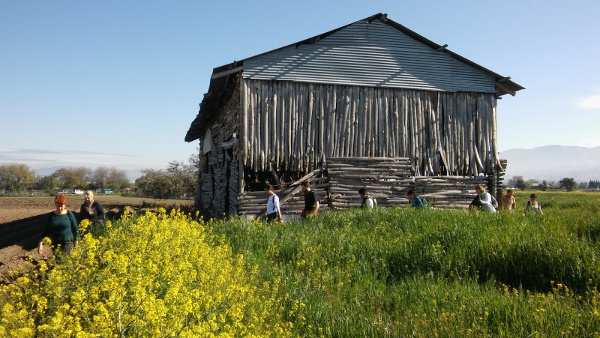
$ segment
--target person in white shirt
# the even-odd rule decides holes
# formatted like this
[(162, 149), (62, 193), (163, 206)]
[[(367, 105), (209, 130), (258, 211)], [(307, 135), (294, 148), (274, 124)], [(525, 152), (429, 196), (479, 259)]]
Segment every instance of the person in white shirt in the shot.
[(526, 204), (525, 208), (525, 212), (539, 213), (539, 214), (543, 215), (541, 204), (537, 199), (537, 198), (536, 194), (530, 194), (530, 199)]
[[(495, 201), (491, 195), (485, 191), (485, 189), (482, 185), (478, 185), (475, 189), (477, 195), (475, 199), (479, 199), (478, 200), (480, 204), (480, 209), (491, 213), (495, 213), (496, 211), (494, 204)], [(477, 204), (474, 199), (474, 201), (471, 205)]]
[(366, 209), (372, 209), (374, 206), (374, 201), (372, 197), (368, 196), (368, 190), (367, 192), (366, 188), (360, 188), (358, 192), (362, 199), (362, 201), (361, 208)]
[(280, 205), (278, 196), (274, 193), (274, 189), (273, 185), (267, 183), (264, 188), (265, 192), (269, 195), (267, 203), (267, 222), (272, 222), (270, 221), (277, 220), (282, 221)]

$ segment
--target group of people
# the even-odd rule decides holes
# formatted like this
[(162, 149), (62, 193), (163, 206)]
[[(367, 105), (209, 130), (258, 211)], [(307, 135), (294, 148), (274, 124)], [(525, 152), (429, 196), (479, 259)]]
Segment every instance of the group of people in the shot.
[[(84, 203), (80, 206), (79, 217), (79, 222), (75, 217), (72, 212), (67, 210), (67, 199), (65, 195), (60, 194), (55, 197), (54, 202), (56, 209), (50, 213), (40, 239), (37, 252), (43, 254), (43, 238), (49, 237), (54, 248), (59, 247), (66, 252), (70, 252), (79, 240), (79, 232), (78, 223), (86, 219), (93, 223), (104, 221), (105, 213), (104, 209), (100, 203), (94, 200), (94, 192), (89, 190), (84, 193)], [(500, 205), (492, 195), (485, 191), (484, 186), (478, 185), (475, 189), (476, 195), (468, 208), (481, 210), (493, 213), (498, 209), (506, 211), (515, 211), (516, 203), (512, 190), (507, 190), (506, 194), (502, 196)], [(305, 197), (305, 206), (300, 215), (303, 219), (316, 216), (320, 207), (320, 200), (318, 195), (312, 190), (309, 182), (305, 181), (300, 185)], [(267, 183), (264, 188), (268, 196), (266, 218), (268, 222), (275, 221), (283, 222), (279, 198), (275, 193), (273, 185)], [(370, 196), (366, 188), (362, 188), (357, 191), (362, 199), (361, 208), (367, 209), (374, 208), (377, 202), (374, 198)], [(417, 208), (427, 207), (428, 203), (425, 199), (417, 195), (414, 189), (410, 189), (407, 194), (411, 206)], [(536, 194), (531, 194), (524, 210), (543, 214), (540, 201), (538, 203)]]
[[(481, 184), (475, 188), (476, 194), (468, 209), (482, 210), (488, 212), (495, 213), (498, 209), (504, 211), (512, 211), (516, 210), (516, 201), (513, 195), (513, 191), (510, 188), (501, 198), (500, 203), (489, 193), (485, 189)], [(318, 196), (315, 192), (311, 190), (309, 182), (302, 182), (302, 190), (305, 195), (305, 206), (301, 213), (301, 218), (311, 217), (315, 216), (318, 212), (320, 205), (320, 201)], [(265, 184), (265, 191), (269, 196), (267, 203), (267, 212), (266, 216), (268, 221), (278, 220), (282, 222), (281, 210), (278, 196), (275, 193), (272, 184)], [(407, 196), (411, 206), (417, 208), (422, 208), (429, 206), (427, 200), (417, 195), (414, 189), (408, 189)], [(361, 208), (366, 209), (374, 208), (377, 204), (376, 200), (370, 195), (366, 188), (360, 188), (358, 192), (362, 200)], [(533, 212), (543, 214), (541, 204), (537, 199), (536, 194), (531, 194), (530, 198), (525, 207), (525, 212)]]
[[(300, 215), (301, 218), (308, 218), (316, 216), (320, 207), (320, 200), (318, 195), (312, 190), (309, 182), (306, 181), (301, 184), (301, 188), (304, 194), (304, 199), (305, 205)], [(268, 196), (267, 202), (266, 219), (269, 222), (276, 221), (283, 222), (279, 198), (275, 193), (273, 185), (268, 183), (263, 187)], [(358, 190), (358, 192), (362, 199), (361, 208), (369, 209), (370, 208), (374, 208), (377, 204), (376, 200), (370, 196), (366, 188), (362, 188)], [(416, 196), (415, 191), (411, 189), (408, 193), (408, 196), (413, 207), (424, 207), (428, 205), (427, 201), (419, 196)]]
[[(428, 205), (427, 200), (417, 195), (414, 189), (409, 189), (407, 195), (409, 202), (412, 207), (419, 208), (427, 207)], [(362, 199), (361, 208), (365, 209), (374, 208), (377, 204), (376, 200), (370, 196), (366, 188), (359, 188), (358, 192)]]
[[(320, 207), (320, 200), (318, 195), (312, 190), (309, 181), (305, 181), (301, 183), (301, 188), (304, 194), (305, 205), (300, 215), (303, 218), (308, 218), (316, 216)], [(268, 196), (267, 205), (266, 218), (268, 222), (276, 221), (283, 222), (280, 205), (279, 197), (275, 194), (273, 185), (266, 183), (264, 189)]]
[[(476, 195), (468, 208), (485, 211), (493, 213), (498, 210), (511, 212), (516, 210), (516, 201), (512, 190), (508, 189), (506, 193), (501, 196), (500, 203), (498, 203), (494, 197), (486, 191), (483, 186), (480, 185), (475, 188)], [(525, 212), (530, 212), (543, 214), (541, 204), (537, 199), (537, 194), (531, 194), (529, 199), (526, 204), (525, 208)]]
[(65, 195), (59, 194), (54, 198), (55, 210), (49, 214), (44, 228), (41, 235), (38, 247), (38, 253), (43, 254), (44, 248), (43, 239), (47, 237), (51, 239), (51, 244), (54, 249), (60, 248), (63, 251), (69, 253), (77, 244), (80, 237), (78, 223), (87, 218), (92, 223), (103, 222), (105, 215), (104, 209), (100, 203), (94, 200), (94, 195), (93, 191), (89, 190), (84, 193), (84, 201), (80, 208), (78, 216), (79, 221), (72, 212), (67, 209), (67, 199)]

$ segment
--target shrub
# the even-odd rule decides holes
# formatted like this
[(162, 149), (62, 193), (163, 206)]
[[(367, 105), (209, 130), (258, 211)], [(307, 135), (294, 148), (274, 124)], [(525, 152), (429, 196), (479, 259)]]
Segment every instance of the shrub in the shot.
[(215, 335), (246, 336), (289, 336), (289, 325), (282, 318), (273, 290), (277, 288), (277, 282), (265, 283), (256, 279), (252, 272), (246, 272), (242, 255), (233, 254), (229, 245), (221, 244), (208, 233), (205, 223), (192, 221), (190, 217), (176, 211), (168, 215), (163, 210), (158, 215), (148, 213), (138, 218), (128, 217), (114, 224), (107, 222), (108, 235), (95, 238), (90, 234), (84, 236), (79, 246), (69, 256), (59, 256), (55, 265), (41, 262), (39, 271), (28, 277), (21, 277), (13, 284), (0, 287), (0, 336), (159, 336), (187, 336), (191, 337)]

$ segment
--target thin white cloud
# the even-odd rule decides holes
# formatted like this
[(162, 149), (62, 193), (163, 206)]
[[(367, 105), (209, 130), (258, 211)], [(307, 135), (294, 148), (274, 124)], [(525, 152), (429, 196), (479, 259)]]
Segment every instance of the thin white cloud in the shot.
[(576, 102), (576, 103), (579, 108), (588, 109), (600, 109), (600, 94), (596, 94), (598, 95), (593, 95), (585, 97), (578, 98)]
[(0, 149), (0, 164), (20, 163), (25, 164), (34, 169), (53, 167), (86, 167), (90, 168), (103, 167), (115, 167), (118, 169), (132, 169), (159, 168), (165, 167), (166, 163), (160, 163), (154, 160), (131, 155), (99, 153), (82, 151), (52, 151), (33, 149), (5, 149)]
[(596, 109), (600, 109), (600, 86), (595, 86), (591, 89), (594, 93), (590, 95), (579, 97), (576, 101), (576, 106), (583, 109), (590, 109), (594, 110)]

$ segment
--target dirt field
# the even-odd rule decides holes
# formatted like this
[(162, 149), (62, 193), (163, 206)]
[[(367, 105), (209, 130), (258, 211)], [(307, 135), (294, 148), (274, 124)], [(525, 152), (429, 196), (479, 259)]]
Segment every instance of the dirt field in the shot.
[[(10, 282), (10, 278), (7, 273), (22, 266), (26, 268), (32, 265), (26, 260), (30, 255), (34, 262), (48, 257), (48, 249), (44, 253), (45, 258), (38, 254), (36, 250), (40, 235), (47, 218), (47, 214), (54, 210), (53, 197), (0, 197), (0, 283)], [(107, 212), (117, 213), (127, 206), (139, 211), (144, 203), (152, 205), (173, 206), (192, 205), (194, 201), (186, 200), (158, 200), (147, 198), (112, 196), (96, 196), (95, 200), (101, 203)], [(67, 208), (77, 214), (83, 201), (83, 196), (69, 195), (67, 199)]]

